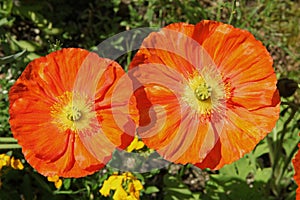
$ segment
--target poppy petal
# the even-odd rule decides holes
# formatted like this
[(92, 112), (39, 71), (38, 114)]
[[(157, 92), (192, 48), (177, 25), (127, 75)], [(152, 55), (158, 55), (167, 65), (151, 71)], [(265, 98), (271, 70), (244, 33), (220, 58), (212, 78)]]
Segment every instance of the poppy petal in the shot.
[[(114, 87), (117, 83), (117, 80), (125, 73), (118, 64), (108, 59), (100, 58), (97, 54), (89, 52), (85, 50), (76, 48), (69, 48), (63, 49), (32, 61), (26, 68), (20, 77), (12, 87), (9, 93), (10, 106), (9, 110), (10, 114), (10, 121), (12, 133), (22, 147), (22, 150), (26, 159), (37, 171), (46, 176), (57, 175), (60, 177), (80, 177), (91, 174), (100, 169), (108, 162), (114, 150), (118, 147), (123, 149), (132, 142), (133, 136), (125, 133), (123, 129), (114, 123), (114, 131), (109, 131), (107, 127), (111, 127), (111, 122), (114, 117), (112, 112), (111, 99)], [(130, 121), (132, 130), (135, 130), (135, 121), (131, 119), (131, 112), (134, 112), (135, 105), (134, 98), (131, 98), (132, 105), (126, 113), (121, 113), (118, 117), (124, 115), (126, 120)]]
[[(292, 160), (295, 171), (294, 178), (295, 181), (298, 186), (297, 190), (296, 191), (296, 200), (299, 200), (300, 198), (300, 186), (299, 188), (300, 182), (300, 178), (299, 174), (300, 170), (300, 152), (299, 149), (295, 156), (293, 160)], [(298, 148), (300, 148), (300, 142), (298, 145)]]
[(183, 23), (175, 23), (163, 28), (158, 33), (152, 33), (145, 39), (130, 65), (130, 69), (134, 71), (133, 76), (141, 86), (135, 93), (140, 116), (140, 129), (146, 129), (154, 118), (153, 128), (138, 133), (148, 147), (156, 149), (160, 154), (171, 161), (184, 164), (192, 163), (202, 168), (208, 167), (214, 169), (218, 169), (224, 165), (232, 162), (253, 149), (257, 143), (267, 135), (273, 128), (279, 116), (279, 108), (280, 100), (276, 87), (276, 78), (272, 65), (272, 59), (266, 49), (261, 42), (257, 41), (251, 33), (220, 22), (204, 20), (194, 26)]

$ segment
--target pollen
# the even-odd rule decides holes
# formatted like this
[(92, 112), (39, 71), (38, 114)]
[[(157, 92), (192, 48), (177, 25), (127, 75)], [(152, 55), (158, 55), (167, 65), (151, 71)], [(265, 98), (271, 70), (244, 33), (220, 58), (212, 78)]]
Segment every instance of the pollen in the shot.
[(65, 132), (68, 129), (77, 132), (90, 127), (91, 122), (96, 118), (96, 113), (93, 109), (93, 101), (86, 96), (78, 93), (70, 92), (65, 92), (64, 94), (58, 97), (56, 102), (51, 108), (51, 115), (53, 119), (52, 123), (56, 125)]

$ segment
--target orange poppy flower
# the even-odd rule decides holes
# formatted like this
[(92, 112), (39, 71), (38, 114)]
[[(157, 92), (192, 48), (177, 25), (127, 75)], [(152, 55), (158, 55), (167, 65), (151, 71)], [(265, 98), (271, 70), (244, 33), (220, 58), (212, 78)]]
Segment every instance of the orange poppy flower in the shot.
[[(298, 152), (296, 154), (295, 158), (293, 159), (293, 163), (295, 171), (294, 179), (296, 182), (298, 186), (297, 190), (296, 191), (296, 200), (300, 200), (300, 186), (299, 188), (300, 182), (300, 150), (298, 150)], [(299, 149), (300, 147), (300, 142), (298, 145)]]
[[(76, 48), (63, 49), (32, 61), (26, 68), (20, 77), (12, 87), (9, 93), (10, 107), (10, 122), (12, 133), (22, 147), (25, 158), (37, 171), (46, 176), (73, 177), (81, 177), (95, 172), (102, 168), (109, 160), (113, 151), (117, 147), (124, 149), (130, 144), (134, 137), (134, 121), (128, 115), (135, 110), (130, 110), (126, 113), (117, 111), (124, 111), (122, 102), (128, 99), (123, 100), (121, 95), (114, 100), (119, 100), (112, 109), (112, 100), (113, 92), (117, 83), (125, 74), (124, 70), (115, 62), (108, 59), (100, 58), (97, 54)], [(115, 118), (122, 115), (127, 119), (128, 126), (124, 128), (117, 124)], [(113, 112), (117, 113), (115, 117)]]
[(277, 81), (272, 65), (272, 59), (265, 47), (248, 32), (220, 22), (205, 20), (195, 25), (184, 23), (175, 23), (163, 28), (159, 32), (151, 33), (143, 42), (139, 50), (132, 61), (129, 73), (135, 83), (137, 104), (140, 114), (138, 133), (148, 147), (154, 149), (167, 160), (182, 164), (191, 163), (201, 168), (217, 169), (240, 158), (246, 153), (252, 150), (260, 140), (264, 138), (273, 128), (279, 116), (279, 108), (280, 100), (276, 86)]

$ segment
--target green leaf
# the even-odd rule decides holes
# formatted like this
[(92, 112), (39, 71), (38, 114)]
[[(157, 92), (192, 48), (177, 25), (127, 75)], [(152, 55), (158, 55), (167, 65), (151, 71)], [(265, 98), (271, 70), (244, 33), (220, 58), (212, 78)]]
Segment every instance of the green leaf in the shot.
[(150, 194), (154, 193), (159, 192), (159, 189), (155, 186), (148, 186), (145, 190), (145, 194)]
[(7, 18), (3, 18), (1, 19), (0, 20), (0, 26), (2, 26), (8, 23), (8, 22)]
[(295, 147), (296, 146), (298, 145), (299, 139), (297, 138), (292, 137), (290, 138), (286, 138), (283, 143), (284, 144), (282, 144), (286, 154), (289, 155)]
[(258, 158), (262, 155), (269, 152), (269, 148), (267, 142), (264, 142), (260, 144), (256, 146), (257, 147), (253, 150), (252, 154), (256, 157), (254, 158)]
[(8, 200), (17, 199), (21, 199), (18, 197), (20, 197), (17, 191), (15, 190), (10, 191), (0, 190), (0, 194), (1, 200)]
[(164, 190), (165, 194), (164, 199), (166, 200), (170, 200), (170, 199), (174, 200), (189, 199), (193, 199), (193, 197), (192, 193), (189, 189), (182, 181), (175, 177), (170, 175), (166, 174), (163, 179), (165, 185)]
[(15, 61), (17, 59), (26, 55), (26, 50), (24, 50), (15, 54), (4, 57), (1, 57), (0, 60), (0, 66), (1, 64), (5, 64)]
[(219, 170), (221, 177), (220, 175), (220, 179), (225, 179), (222, 181), (229, 179), (238, 178), (236, 179), (246, 180), (246, 178), (250, 172), (255, 172), (256, 170), (255, 165), (251, 164), (250, 160), (248, 157), (248, 155), (245, 155), (244, 157), (231, 164), (225, 166)]
[(188, 196), (193, 194), (192, 193), (187, 187), (177, 188), (173, 188), (167, 187), (165, 191), (169, 192), (169, 193), (173, 192), (171, 193), (184, 195), (186, 196), (187, 194)]
[(32, 41), (20, 40), (19, 41), (15, 40), (15, 42), (20, 48), (25, 49), (30, 52), (32, 52), (36, 51), (39, 47), (40, 46), (36, 43)]
[(0, 3), (2, 3), (2, 4), (0, 8), (1, 8), (0, 11), (0, 13), (5, 15), (7, 16), (11, 14), (11, 11), (13, 7), (13, 0), (7, 0)]
[(24, 195), (25, 199), (34, 199), (33, 189), (32, 187), (32, 183), (29, 175), (27, 174), (25, 174), (23, 178), (23, 181), (20, 188), (21, 188), (21, 190)]
[(28, 6), (16, 7), (16, 5), (13, 9), (13, 13), (21, 16), (30, 20), (34, 23), (39, 27), (47, 27), (47, 26), (49, 23), (47, 19), (42, 15), (38, 12), (38, 10), (39, 8), (34, 5), (32, 6)]
[(58, 28), (50, 28), (47, 27), (42, 29), (45, 33), (45, 34), (50, 35), (57, 35), (61, 33), (62, 33), (63, 30)]
[(220, 178), (220, 180), (225, 181), (229, 178), (230, 179), (235, 178), (239, 178), (238, 172), (236, 167), (235, 164), (236, 163), (231, 163), (233, 164), (226, 165), (219, 170), (219, 174), (220, 173), (216, 178)]
[(39, 186), (40, 186), (46, 191), (50, 193), (52, 193), (52, 189), (50, 187), (45, 181), (46, 180), (42, 179), (41, 175), (34, 173), (31, 174), (34, 179)]
[(250, 160), (249, 160), (247, 155), (245, 155), (245, 156), (234, 163), (234, 164), (236, 167), (238, 175), (242, 180), (246, 180), (246, 178), (249, 174), (250, 173), (254, 173), (252, 172), (256, 171), (256, 168), (252, 168), (250, 164)]
[(269, 178), (271, 177), (272, 169), (270, 168), (264, 168), (262, 169), (258, 169), (255, 174), (254, 177), (254, 179), (255, 181), (266, 182), (264, 183), (268, 182)]
[(33, 60), (37, 58), (41, 57), (41, 55), (39, 55), (33, 52), (32, 52), (28, 54), (27, 57), (29, 60)]
[(71, 179), (69, 178), (67, 178), (63, 180), (63, 184), (65, 189), (68, 190), (70, 188), (71, 184)]

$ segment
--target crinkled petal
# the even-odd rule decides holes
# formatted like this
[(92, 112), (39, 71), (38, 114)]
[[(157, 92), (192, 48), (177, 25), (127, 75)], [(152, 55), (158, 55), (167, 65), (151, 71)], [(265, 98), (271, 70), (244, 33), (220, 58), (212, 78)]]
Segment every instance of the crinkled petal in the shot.
[[(140, 88), (136, 90), (135, 94), (140, 115), (140, 123), (139, 132), (140, 136), (148, 147), (155, 149), (166, 158), (178, 163), (197, 163), (196, 165), (203, 168), (207, 167), (217, 169), (236, 160), (254, 148), (256, 144), (272, 130), (279, 116), (279, 107), (280, 99), (276, 87), (276, 77), (272, 65), (272, 59), (266, 49), (261, 42), (257, 41), (251, 33), (220, 22), (204, 20), (194, 26), (183, 23), (175, 23), (164, 28), (157, 33), (152, 33), (145, 39), (129, 67), (134, 71), (132, 76), (142, 83)], [(198, 118), (194, 116), (198, 103), (190, 107), (191, 111), (187, 115), (183, 111), (187, 105), (181, 98), (186, 83), (195, 75), (195, 70), (199, 73), (211, 73), (209, 77), (204, 74), (204, 78), (216, 79), (215, 84), (210, 86), (219, 87), (219, 101), (214, 101), (212, 113), (208, 112), (204, 121), (202, 115), (198, 112)], [(217, 88), (212, 88), (213, 93)]]
[[(297, 186), (298, 184), (298, 187), (296, 191), (296, 200), (299, 200), (300, 198), (300, 186), (299, 188), (300, 182), (300, 150), (298, 150), (298, 151), (295, 156), (293, 160), (292, 160), (295, 172), (294, 177), (294, 181), (295, 179)], [(300, 142), (298, 145), (299, 149), (300, 148)]]
[[(61, 177), (80, 177), (91, 174), (100, 169), (109, 161), (112, 153), (116, 147), (125, 148), (130, 143), (133, 138), (133, 130), (135, 130), (135, 122), (132, 118), (131, 113), (135, 111), (135, 99), (131, 98), (131, 107), (125, 112), (121, 112), (117, 117), (123, 116), (122, 120), (123, 124), (130, 123), (130, 128), (124, 129), (117, 125), (113, 120), (112, 105), (112, 98), (113, 90), (118, 81), (125, 73), (118, 64), (110, 60), (102, 58), (95, 54), (82, 49), (73, 48), (63, 49), (32, 61), (26, 68), (20, 77), (9, 91), (10, 109), (9, 107), (11, 129), (14, 136), (18, 141), (21, 146), (26, 159), (37, 171), (46, 176), (57, 175)], [(88, 110), (92, 109), (90, 113), (86, 113), (85, 119), (82, 120), (76, 128), (70, 126), (73, 120), (67, 119), (67, 114), (62, 115), (58, 112), (66, 112), (60, 108), (67, 105), (70, 100), (79, 102), (77, 98), (82, 98), (80, 108)], [(122, 97), (124, 110), (128, 107), (126, 97)], [(73, 99), (69, 97), (74, 92)], [(63, 115), (66, 119), (60, 119)], [(87, 107), (82, 106), (85, 102)], [(64, 125), (65, 121), (70, 124)], [(113, 126), (113, 131), (109, 130)]]

